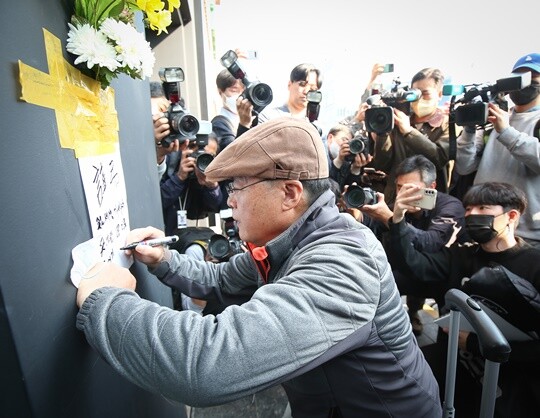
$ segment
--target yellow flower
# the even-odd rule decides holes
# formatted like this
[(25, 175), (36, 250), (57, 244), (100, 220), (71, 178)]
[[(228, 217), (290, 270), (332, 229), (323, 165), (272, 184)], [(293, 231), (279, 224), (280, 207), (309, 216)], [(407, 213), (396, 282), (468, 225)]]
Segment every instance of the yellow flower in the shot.
[(166, 29), (172, 22), (171, 12), (164, 10), (157, 12), (149, 12), (147, 13), (149, 25), (152, 30), (157, 30), (157, 36), (163, 31), (168, 33)]
[(168, 8), (169, 12), (172, 12), (174, 9), (178, 9), (180, 6), (180, 0), (168, 0)]
[(139, 9), (147, 14), (154, 12), (160, 11), (164, 9), (165, 5), (161, 0), (137, 0), (137, 6)]

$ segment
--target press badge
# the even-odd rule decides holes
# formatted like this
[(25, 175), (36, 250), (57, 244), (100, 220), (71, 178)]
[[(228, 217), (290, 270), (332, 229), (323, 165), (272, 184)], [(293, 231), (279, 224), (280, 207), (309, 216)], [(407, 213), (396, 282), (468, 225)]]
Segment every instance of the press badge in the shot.
[(179, 229), (182, 228), (187, 228), (187, 211), (185, 210), (178, 210), (177, 213), (177, 226)]

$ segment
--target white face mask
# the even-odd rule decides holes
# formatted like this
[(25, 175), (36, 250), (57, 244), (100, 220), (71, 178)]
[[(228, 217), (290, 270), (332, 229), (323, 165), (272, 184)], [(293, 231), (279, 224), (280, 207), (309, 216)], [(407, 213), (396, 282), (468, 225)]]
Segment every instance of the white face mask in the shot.
[(416, 116), (420, 118), (430, 115), (435, 112), (438, 102), (438, 98), (428, 99), (424, 99), (422, 98), (417, 101), (411, 103), (411, 108)]
[(340, 147), (336, 142), (332, 142), (329, 146), (329, 153), (332, 159), (336, 158), (339, 155)]
[(223, 96), (224, 98), (223, 102), (225, 107), (235, 114), (237, 114), (237, 109), (236, 102), (239, 96), (240, 95), (234, 95), (232, 96)]

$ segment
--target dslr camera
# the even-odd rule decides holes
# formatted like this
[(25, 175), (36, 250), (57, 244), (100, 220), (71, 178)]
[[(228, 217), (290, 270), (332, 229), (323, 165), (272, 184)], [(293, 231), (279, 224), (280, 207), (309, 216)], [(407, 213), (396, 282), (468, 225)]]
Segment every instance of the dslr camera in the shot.
[(178, 139), (191, 138), (195, 136), (199, 130), (199, 122), (196, 117), (190, 114), (181, 106), (180, 86), (180, 82), (184, 81), (184, 71), (179, 67), (164, 67), (159, 70), (159, 75), (166, 97), (171, 103), (164, 116), (167, 117), (171, 133), (165, 138), (161, 139), (161, 146), (165, 147), (169, 147), (171, 143)]
[(369, 137), (364, 136), (358, 133), (357, 133), (349, 143), (349, 148), (350, 154), (344, 159), (347, 161), (353, 161), (356, 155), (363, 153), (366, 157), (370, 152), (370, 141)]
[(221, 58), (221, 63), (230, 73), (234, 77), (241, 80), (245, 87), (245, 89), (242, 96), (250, 101), (253, 106), (253, 110), (254, 114), (258, 114), (268, 105), (273, 101), (273, 92), (269, 85), (260, 82), (256, 80), (253, 81), (248, 78), (246, 72), (242, 67), (235, 52), (229, 49)]
[[(499, 105), (501, 109), (508, 111), (508, 103), (505, 97), (507, 93), (523, 89), (531, 84), (531, 72), (514, 73), (509, 77), (500, 79), (493, 83), (474, 84), (457, 86), (453, 85), (447, 85), (443, 86), (443, 95), (451, 96), (449, 111), (449, 115), (450, 121), (460, 126), (485, 126), (488, 122), (488, 115), (489, 111), (488, 103), (495, 103)], [(460, 99), (456, 100), (457, 95), (463, 95)]]
[[(189, 143), (188, 148), (194, 150), (189, 156), (196, 159), (196, 166), (200, 171), (204, 173), (208, 165), (213, 161), (214, 157), (212, 154), (206, 152), (205, 148), (208, 143), (208, 139), (209, 135), (212, 131), (212, 126), (211, 122), (202, 120), (204, 121), (200, 121), (200, 126), (198, 131), (196, 134), (194, 139), (190, 139)], [(191, 174), (194, 175), (193, 171)]]
[(232, 255), (243, 253), (243, 251), (241, 247), (243, 243), (239, 236), (237, 227), (234, 219), (231, 217), (225, 219), (225, 228), (224, 226), (225, 235), (217, 234), (212, 235), (209, 241), (208, 250), (210, 255), (220, 261), (227, 261)]
[(343, 197), (345, 203), (348, 208), (360, 208), (365, 205), (372, 205), (377, 203), (377, 196), (376, 192), (372, 189), (368, 187), (363, 187), (356, 185), (350, 185), (345, 193)]
[(373, 132), (377, 134), (385, 134), (390, 132), (394, 126), (394, 117), (393, 108), (396, 108), (408, 114), (410, 113), (410, 103), (419, 100), (422, 94), (420, 90), (416, 89), (410, 89), (406, 86), (400, 87), (401, 82), (398, 77), (393, 80), (393, 85), (390, 91), (383, 91), (382, 93), (370, 96), (366, 101), (371, 107), (365, 111), (365, 121), (367, 132)]

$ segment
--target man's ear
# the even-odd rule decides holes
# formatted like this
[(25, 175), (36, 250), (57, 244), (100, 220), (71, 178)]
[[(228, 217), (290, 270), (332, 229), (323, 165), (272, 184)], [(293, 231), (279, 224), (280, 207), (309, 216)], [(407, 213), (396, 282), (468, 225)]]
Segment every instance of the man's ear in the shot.
[(520, 217), (520, 213), (518, 210), (514, 209), (510, 209), (507, 213), (509, 217), (510, 222), (513, 222), (517, 224), (517, 221), (518, 223)]
[(282, 189), (284, 192), (284, 198), (282, 204), (283, 209), (286, 210), (293, 209), (298, 206), (302, 199), (303, 195), (303, 187), (301, 182), (296, 180), (285, 180), (283, 183)]

